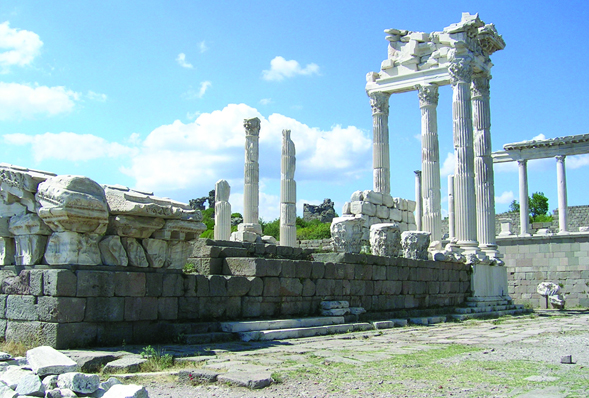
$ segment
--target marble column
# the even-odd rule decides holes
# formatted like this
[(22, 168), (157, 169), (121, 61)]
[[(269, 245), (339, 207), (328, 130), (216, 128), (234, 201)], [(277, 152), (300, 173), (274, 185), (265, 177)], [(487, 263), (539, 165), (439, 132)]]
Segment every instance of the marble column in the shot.
[(218, 180), (215, 186), (215, 215), (214, 238), (216, 240), (230, 240), (231, 232), (231, 206), (229, 202), (230, 190), (230, 186), (226, 180)]
[(519, 187), (520, 209), (520, 236), (530, 236), (529, 229), (529, 213), (528, 192), (527, 169), (527, 160), (518, 160), (519, 176)]
[(431, 85), (421, 86), (418, 86), (418, 94), (421, 112), (422, 164), (422, 199), (423, 203), (422, 230), (430, 233), (430, 241), (441, 241), (441, 198), (440, 177), (439, 150), (437, 126), (437, 107), (439, 94), (437, 85)]
[(566, 177), (565, 160), (565, 156), (561, 155), (557, 156), (556, 155), (557, 175), (558, 204), (559, 208), (559, 234), (568, 234), (567, 217), (567, 200)]
[(416, 225), (417, 231), (422, 231), (422, 203), (421, 190), (422, 192), (421, 178), (422, 172), (419, 170), (414, 171), (415, 175), (415, 200), (416, 204), (415, 213)]
[(244, 125), (246, 132), (245, 157), (244, 178), (244, 205), (243, 216), (244, 222), (238, 226), (238, 233), (235, 239), (241, 241), (253, 242), (263, 233), (259, 224), (259, 142), (260, 120), (256, 118), (244, 120)]
[(294, 175), (296, 167), (296, 155), (295, 146), (290, 136), (291, 130), (283, 130), (281, 165), (281, 176), (280, 233), (280, 246), (297, 247), (296, 230), (296, 183), (294, 179)]
[(471, 60), (467, 58), (455, 58), (449, 68), (453, 92), (453, 101), (452, 105), (453, 117), (453, 131), (455, 154), (454, 190), (455, 196), (455, 232), (458, 246), (467, 254), (478, 254), (480, 251), (478, 247), (476, 225), (476, 210), (474, 172), (474, 160), (472, 114), (470, 88), (472, 72)]
[(449, 174), (448, 179), (448, 217), (449, 235), (449, 239), (455, 238), (455, 213), (454, 206), (455, 208), (454, 197), (454, 176)]
[(373, 187), (374, 191), (386, 194), (390, 194), (390, 166), (389, 143), (389, 132), (388, 125), (389, 105), (388, 103), (390, 94), (381, 92), (374, 92), (369, 95), (373, 118)]
[(474, 161), (476, 205), (477, 239), (480, 247), (490, 258), (495, 258), (499, 255), (496, 242), (495, 213), (494, 186), (494, 176), (490, 126), (491, 128), (489, 83), (490, 75), (480, 75), (473, 77), (471, 91), (473, 119)]

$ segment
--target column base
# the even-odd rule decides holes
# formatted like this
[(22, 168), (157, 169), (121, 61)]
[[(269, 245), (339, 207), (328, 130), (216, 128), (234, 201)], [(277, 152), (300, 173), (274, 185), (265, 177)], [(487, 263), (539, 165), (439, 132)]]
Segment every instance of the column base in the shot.
[(568, 235), (571, 233), (568, 231), (560, 231), (556, 234), (559, 235)]

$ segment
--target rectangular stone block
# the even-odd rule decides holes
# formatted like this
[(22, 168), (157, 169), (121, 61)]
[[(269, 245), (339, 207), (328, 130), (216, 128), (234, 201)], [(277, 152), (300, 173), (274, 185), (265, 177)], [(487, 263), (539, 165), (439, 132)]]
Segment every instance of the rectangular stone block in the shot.
[(227, 287), (226, 278), (223, 276), (217, 275), (214, 275), (207, 277), (209, 280), (209, 295), (212, 297), (226, 297), (228, 292), (227, 291)]
[(196, 278), (196, 292), (198, 297), (206, 297), (210, 296), (209, 280), (207, 276), (197, 275)]
[(225, 307), (225, 317), (231, 319), (235, 319), (240, 317), (242, 312), (241, 303), (241, 297), (229, 297), (224, 301)]
[(84, 321), (87, 322), (119, 322), (124, 320), (124, 315), (125, 299), (121, 297), (88, 297), (86, 300), (86, 309)]
[(257, 317), (261, 316), (261, 309), (262, 297), (243, 297), (241, 307), (242, 312), (241, 313), (243, 317), (248, 318), (253, 317)]
[(162, 296), (167, 297), (178, 297), (184, 295), (184, 283), (183, 278), (181, 274), (171, 273), (167, 273), (163, 275)]
[[(158, 319), (163, 320), (174, 320), (178, 319), (178, 307), (179, 309), (178, 300), (180, 300), (176, 297), (160, 297), (158, 300), (158, 308), (157, 306), (158, 314)], [(198, 311), (198, 305), (197, 308)]]
[(227, 295), (231, 297), (239, 297), (247, 295), (249, 291), (251, 286), (251, 282), (250, 277), (232, 276), (227, 278), (226, 279)]
[(37, 304), (37, 314), (40, 321), (63, 323), (83, 322), (85, 316), (86, 302), (86, 298), (68, 297), (57, 297), (46, 296), (42, 297), (38, 297)]
[(281, 263), (281, 272), (279, 276), (282, 277), (287, 278), (291, 278), (295, 277), (296, 273), (295, 272), (295, 261), (291, 260), (282, 260)]
[(158, 299), (153, 297), (127, 297), (125, 300), (125, 304), (124, 317), (125, 321), (156, 320), (158, 315)]
[(15, 242), (14, 238), (4, 237), (0, 237), (0, 265), (15, 265)]
[(8, 295), (6, 303), (6, 319), (20, 321), (37, 321), (38, 319), (36, 305), (36, 297), (28, 295)]
[(199, 318), (200, 311), (199, 302), (200, 299), (196, 297), (179, 297), (177, 303), (177, 318), (183, 320), (195, 320)]
[(142, 272), (115, 272), (114, 276), (115, 289), (114, 296), (130, 297), (140, 297), (145, 296), (146, 290), (146, 274)]
[(263, 278), (264, 286), (263, 294), (264, 298), (269, 297), (278, 297), (280, 294), (280, 279), (276, 277), (265, 277), (267, 278)]
[(295, 264), (295, 273), (294, 277), (301, 278), (309, 278), (311, 277), (312, 269), (312, 263), (309, 261), (296, 261)]
[(352, 201), (350, 204), (350, 212), (355, 215), (358, 214), (365, 215), (373, 217), (376, 216), (376, 205), (369, 202), (363, 201)]
[(206, 320), (222, 318), (225, 314), (227, 297), (210, 297), (205, 300), (199, 300), (199, 318)]
[(332, 296), (334, 295), (335, 287), (335, 280), (331, 279), (319, 279), (317, 280), (316, 281), (316, 295), (319, 296)]
[(390, 215), (390, 211), (388, 207), (382, 205), (378, 205), (377, 207), (376, 205), (376, 217), (380, 218), (381, 219), (389, 219)]
[(195, 264), (197, 268), (199, 274), (204, 275), (219, 275), (223, 274), (223, 259), (219, 258), (203, 258), (198, 260)]
[(114, 272), (98, 271), (77, 271), (77, 297), (110, 297), (114, 296), (115, 285), (114, 282)]
[(260, 258), (225, 258), (223, 262), (223, 274), (227, 275), (250, 276), (258, 276), (262, 277), (269, 276), (279, 276), (281, 272), (281, 265), (280, 261)]
[(295, 278), (280, 278), (280, 296), (301, 296), (303, 288), (303, 286), (299, 279)]
[(325, 264), (322, 262), (313, 262), (312, 265), (311, 279), (319, 279), (324, 277), (325, 269)]
[(184, 296), (189, 297), (194, 297), (197, 295), (196, 290), (197, 292), (196, 279), (196, 275), (192, 274), (183, 274), (183, 282)]
[(261, 296), (263, 293), (264, 286), (263, 279), (258, 277), (247, 277), (247, 278), (250, 282), (250, 288), (247, 294), (249, 296), (258, 297), (256, 296)]

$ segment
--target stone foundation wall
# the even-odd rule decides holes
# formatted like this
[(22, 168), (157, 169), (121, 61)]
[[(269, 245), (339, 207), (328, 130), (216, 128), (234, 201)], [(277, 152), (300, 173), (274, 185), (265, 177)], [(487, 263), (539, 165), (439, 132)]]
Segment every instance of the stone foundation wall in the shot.
[(330, 239), (319, 239), (315, 240), (299, 240), (299, 247), (305, 249), (309, 249), (323, 251), (333, 251), (332, 240)]
[(549, 281), (560, 285), (566, 297), (566, 307), (589, 307), (589, 234), (581, 234), (542, 236), (536, 236), (525, 238), (514, 237), (497, 239), (500, 252), (504, 254), (504, 259), (508, 272), (509, 294), (516, 303), (523, 304), (529, 304), (536, 308), (545, 306), (545, 299), (536, 292), (537, 285), (542, 282)]
[(204, 273), (211, 269), (222, 274), (186, 274), (180, 270), (131, 267), (76, 266), (50, 267), (46, 266), (4, 267), (0, 272), (2, 291), (0, 298), (0, 336), (21, 341), (33, 337), (37, 343), (62, 348), (85, 346), (105, 346), (126, 343), (153, 343), (178, 340), (182, 334), (217, 331), (218, 321), (240, 319), (297, 317), (317, 314), (322, 300), (348, 300), (351, 306), (363, 307), (370, 312), (449, 307), (455, 307), (464, 302), (470, 288), (470, 267), (463, 264), (424, 261), (374, 256), (327, 253), (314, 255), (305, 259), (287, 259), (308, 256), (303, 250), (265, 245), (235, 246), (237, 242), (224, 242), (233, 245), (228, 247), (212, 246), (213, 241), (202, 240), (202, 244), (195, 249), (194, 267)]

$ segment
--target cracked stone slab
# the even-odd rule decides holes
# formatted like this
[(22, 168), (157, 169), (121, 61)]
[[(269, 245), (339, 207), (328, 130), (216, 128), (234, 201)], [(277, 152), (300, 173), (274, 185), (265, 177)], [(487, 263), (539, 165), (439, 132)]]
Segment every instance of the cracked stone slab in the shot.
[(270, 372), (229, 372), (224, 374), (220, 374), (217, 378), (218, 381), (228, 383), (237, 386), (246, 387), (252, 389), (260, 389), (269, 386), (273, 381)]

